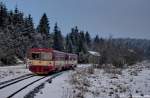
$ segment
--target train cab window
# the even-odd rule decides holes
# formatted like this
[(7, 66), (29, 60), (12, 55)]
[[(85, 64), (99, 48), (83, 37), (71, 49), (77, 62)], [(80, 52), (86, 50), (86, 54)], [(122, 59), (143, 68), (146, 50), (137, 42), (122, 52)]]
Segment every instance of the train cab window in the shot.
[(31, 54), (32, 59), (34, 59), (35, 60), (40, 59), (40, 53), (32, 53), (32, 56)]

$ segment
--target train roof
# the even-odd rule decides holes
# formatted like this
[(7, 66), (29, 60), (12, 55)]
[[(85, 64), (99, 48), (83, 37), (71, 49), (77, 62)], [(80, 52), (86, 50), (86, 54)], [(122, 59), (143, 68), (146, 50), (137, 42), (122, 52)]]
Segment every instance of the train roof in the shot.
[(54, 50), (54, 52), (64, 54), (71, 56), (77, 56), (77, 54), (70, 53), (58, 51), (56, 50)]
[(30, 52), (53, 52), (57, 53), (66, 54), (72, 56), (77, 56), (77, 54), (69, 53), (56, 50), (55, 50), (52, 48), (32, 48), (31, 47)]
[(31, 48), (30, 51), (33, 52), (52, 52), (54, 50), (51, 48)]
[(77, 54), (67, 53), (69, 55), (73, 56), (77, 56)]

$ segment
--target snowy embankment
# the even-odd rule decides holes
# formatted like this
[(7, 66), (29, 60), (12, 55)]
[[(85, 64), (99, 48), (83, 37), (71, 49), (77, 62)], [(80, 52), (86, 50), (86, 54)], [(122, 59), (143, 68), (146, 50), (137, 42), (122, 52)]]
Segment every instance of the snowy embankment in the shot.
[(20, 64), (18, 65), (12, 66), (8, 66), (0, 67), (0, 82), (15, 78), (25, 74), (31, 73), (28, 69), (26, 65), (24, 64)]
[(56, 98), (150, 98), (150, 62), (142, 62), (129, 67), (124, 69), (116, 69), (112, 68), (102, 69), (91, 69), (90, 64), (86, 65), (83, 64), (78, 66), (75, 71), (69, 71), (59, 76), (52, 80), (52, 83), (46, 83), (42, 89), (36, 94), (35, 98), (51, 98), (49, 97)]
[(81, 98), (138, 98), (150, 98), (150, 62), (145, 62), (139, 63), (129, 67), (125, 69), (108, 68), (104, 69), (94, 69), (94, 70), (90, 68), (82, 69), (78, 69), (72, 76), (72, 83), (73, 87), (76, 97)]

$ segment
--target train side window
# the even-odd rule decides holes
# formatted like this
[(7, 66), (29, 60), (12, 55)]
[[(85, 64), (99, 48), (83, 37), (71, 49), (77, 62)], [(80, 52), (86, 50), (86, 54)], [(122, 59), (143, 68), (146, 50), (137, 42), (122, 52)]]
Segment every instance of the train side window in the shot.
[(41, 52), (41, 59), (44, 60), (52, 60), (52, 53), (43, 52), (42, 54)]

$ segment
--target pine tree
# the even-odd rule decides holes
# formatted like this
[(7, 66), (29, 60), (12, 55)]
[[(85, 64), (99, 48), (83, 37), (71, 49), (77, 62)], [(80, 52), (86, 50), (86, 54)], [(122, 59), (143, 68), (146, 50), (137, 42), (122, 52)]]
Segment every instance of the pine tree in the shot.
[(8, 24), (13, 25), (13, 18), (14, 14), (12, 10), (8, 13)]
[(85, 38), (87, 46), (90, 48), (91, 44), (91, 38), (89, 32), (88, 34), (88, 30), (85, 35)]
[(98, 35), (96, 35), (94, 39), (94, 43), (97, 44), (98, 44), (100, 40)]
[(20, 40), (21, 43), (20, 48), (18, 51), (19, 51), (19, 54), (17, 55), (22, 54), (19, 56), (23, 58), (25, 56), (28, 49), (29, 48), (31, 48), (34, 44), (36, 42), (35, 37), (35, 33), (36, 35), (35, 31), (32, 18), (30, 14), (29, 13), (28, 17), (25, 18), (22, 24), (23, 26), (21, 31)]
[(98, 51), (99, 46), (101, 46), (100, 43), (100, 39), (98, 35), (96, 35), (93, 40), (92, 43), (91, 48), (92, 46), (92, 50), (97, 51)]
[(49, 35), (50, 30), (49, 32), (50, 28), (48, 18), (46, 14), (47, 13), (44, 13), (40, 20), (40, 22), (37, 28), (38, 33), (42, 33), (40, 34), (43, 35), (44, 39), (47, 39)]
[(5, 5), (1, 2), (0, 3), (0, 27), (4, 27), (6, 25), (7, 13), (7, 9)]
[(87, 52), (87, 48), (85, 38), (84, 32), (82, 31), (78, 34), (80, 34), (79, 39), (78, 50), (79, 48), (78, 52), (81, 52), (86, 53)]
[(23, 18), (23, 13), (19, 11), (17, 7), (16, 7), (14, 11), (14, 12), (13, 16), (14, 14), (13, 18), (13, 22), (14, 26), (18, 26), (16, 27), (20, 26), (19, 27), (22, 26), (23, 26), (24, 19)]
[(75, 36), (76, 36), (74, 28), (72, 28), (71, 31), (70, 36), (73, 46), (77, 45), (76, 44), (76, 41)]
[(73, 49), (73, 53), (78, 53), (79, 49), (79, 38), (80, 36), (79, 31), (77, 26), (75, 26), (75, 27), (71, 29), (70, 37), (72, 42)]
[(2, 31), (0, 28), (0, 62), (2, 62), (2, 64), (12, 64), (16, 63), (15, 56), (15, 50), (13, 45), (14, 43), (13, 44), (13, 39), (11, 37), (10, 31), (8, 29), (4, 28)]
[(38, 44), (34, 45), (38, 47), (43, 47), (47, 48), (51, 46), (50, 44), (49, 46), (50, 38), (50, 30), (49, 21), (47, 16), (46, 13), (44, 13), (40, 20), (40, 22), (38, 26), (37, 25), (37, 30), (38, 34), (36, 36), (37, 42), (36, 43)]
[(73, 47), (71, 39), (69, 35), (70, 34), (67, 34), (66, 39), (66, 52), (73, 53)]
[(28, 29), (29, 28), (32, 30), (34, 30), (34, 26), (32, 16), (31, 18), (31, 14), (29, 14), (26, 21), (28, 23), (26, 24)]
[(29, 36), (31, 39), (31, 33), (35, 33), (34, 27), (33, 20), (30, 14), (29, 13), (28, 18), (27, 16), (24, 20), (24, 31), (23, 29), (24, 32), (24, 36)]
[(55, 23), (54, 30), (54, 34), (53, 39), (54, 43), (53, 44), (53, 48), (57, 50), (62, 51), (64, 50), (64, 45), (63, 38), (61, 34), (61, 32), (58, 26), (57, 27), (57, 23)]
[(86, 42), (84, 31), (80, 31), (80, 36), (83, 42)]

